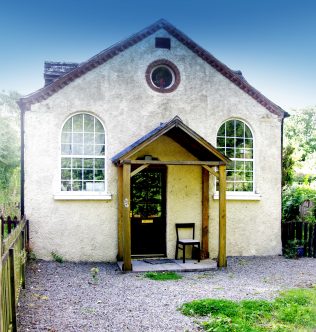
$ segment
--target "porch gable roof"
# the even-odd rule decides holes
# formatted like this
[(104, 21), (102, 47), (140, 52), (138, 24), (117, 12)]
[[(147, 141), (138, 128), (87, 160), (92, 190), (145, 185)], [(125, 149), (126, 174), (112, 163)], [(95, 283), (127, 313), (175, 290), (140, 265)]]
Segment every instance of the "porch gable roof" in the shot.
[(231, 160), (217, 150), (214, 146), (203, 138), (189, 127), (185, 125), (179, 116), (175, 116), (172, 120), (161, 124), (157, 127), (130, 145), (111, 158), (112, 162), (117, 165), (121, 164), (124, 160), (128, 160), (136, 153), (163, 135), (167, 136), (173, 140), (185, 149), (200, 161), (217, 161), (226, 164)]

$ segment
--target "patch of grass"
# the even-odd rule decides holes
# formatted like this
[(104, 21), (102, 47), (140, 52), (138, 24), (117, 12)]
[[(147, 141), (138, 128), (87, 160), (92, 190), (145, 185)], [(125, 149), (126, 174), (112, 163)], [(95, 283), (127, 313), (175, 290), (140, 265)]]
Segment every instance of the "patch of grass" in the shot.
[(171, 280), (177, 280), (182, 279), (182, 276), (178, 274), (175, 272), (147, 272), (146, 274), (145, 272), (145, 277), (154, 280), (162, 281)]
[(245, 300), (238, 302), (229, 300), (211, 299), (196, 300), (182, 305), (180, 309), (183, 314), (189, 316), (209, 316), (208, 320), (200, 324), (206, 331), (213, 332), (257, 332), (272, 331), (279, 332), (302, 331), (312, 331), (316, 326), (316, 287), (308, 289), (295, 289), (283, 292), (274, 301), (256, 300)]
[(63, 263), (64, 261), (63, 257), (57, 253), (53, 251), (52, 253), (51, 251), (51, 253), (53, 260), (59, 263)]

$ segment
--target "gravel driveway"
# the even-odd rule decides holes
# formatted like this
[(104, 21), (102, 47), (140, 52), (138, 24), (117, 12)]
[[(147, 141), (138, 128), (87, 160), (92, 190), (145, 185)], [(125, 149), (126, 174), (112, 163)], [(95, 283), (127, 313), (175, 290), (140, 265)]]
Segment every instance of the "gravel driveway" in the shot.
[[(195, 299), (206, 298), (224, 298), (237, 300), (247, 298), (255, 298), (270, 299), (277, 295), (279, 290), (296, 287), (308, 287), (316, 283), (316, 259), (304, 258), (297, 260), (274, 257), (236, 257), (228, 259), (228, 268), (222, 271), (183, 273), (183, 279), (178, 281), (153, 281), (145, 278), (143, 274), (130, 273), (126, 274), (119, 272), (116, 264), (61, 263), (40, 261), (29, 263), (27, 271), (27, 284), (20, 297), (18, 312), (18, 324), (20, 332), (33, 331), (42, 331), (61, 332), (74, 331), (78, 332), (107, 331), (121, 332), (126, 331), (138, 332), (147, 331), (159, 332), (164, 331), (199, 331), (194, 319), (183, 316), (177, 309), (182, 303)], [(92, 278), (89, 270), (94, 267), (99, 267), (99, 280), (97, 284), (92, 283)]]

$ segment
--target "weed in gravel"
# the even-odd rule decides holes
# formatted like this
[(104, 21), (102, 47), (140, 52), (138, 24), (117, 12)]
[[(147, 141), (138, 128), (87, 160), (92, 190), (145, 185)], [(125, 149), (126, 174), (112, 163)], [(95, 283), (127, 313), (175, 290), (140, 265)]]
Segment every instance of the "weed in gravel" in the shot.
[(228, 332), (257, 332), (272, 331), (279, 332), (302, 331), (311, 331), (311, 329), (316, 327), (316, 287), (309, 289), (295, 289), (282, 292), (279, 297), (273, 301), (257, 300), (245, 300), (238, 302), (228, 300), (210, 299), (196, 300), (182, 305), (180, 309), (183, 314), (189, 316), (209, 316), (208, 320), (199, 324), (207, 331)]
[(173, 280), (177, 280), (182, 279), (182, 276), (178, 274), (175, 272), (147, 272), (146, 274), (145, 272), (145, 277), (154, 280), (162, 281)]
[(57, 253), (53, 251), (51, 253), (53, 260), (59, 263), (63, 263), (64, 261), (63, 257)]
[(91, 268), (90, 272), (92, 279), (92, 280), (94, 284), (98, 283), (99, 279), (98, 276), (99, 272), (99, 268), (98, 267), (95, 267)]

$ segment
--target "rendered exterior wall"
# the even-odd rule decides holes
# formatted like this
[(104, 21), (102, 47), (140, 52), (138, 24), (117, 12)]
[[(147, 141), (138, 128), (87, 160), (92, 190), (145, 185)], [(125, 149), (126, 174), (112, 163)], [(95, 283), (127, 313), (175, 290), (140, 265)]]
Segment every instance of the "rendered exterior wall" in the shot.
[[(262, 255), (279, 254), (281, 250), (280, 230), (281, 190), (281, 121), (246, 94), (163, 30), (161, 30), (79, 78), (43, 102), (34, 105), (25, 115), (25, 212), (31, 223), (31, 242), (37, 257), (51, 259), (51, 251), (58, 251), (66, 260), (81, 261), (115, 261), (117, 252), (117, 169), (111, 162), (110, 158), (161, 123), (168, 121), (177, 115), (191, 128), (211, 143), (216, 145), (216, 134), (221, 124), (231, 118), (237, 118), (246, 122), (253, 131), (255, 150), (255, 189), (262, 196), (260, 201), (227, 201), (227, 255)], [(108, 193), (112, 194), (112, 199), (107, 201), (84, 200), (80, 201), (58, 201), (52, 196), (60, 190), (60, 136), (63, 123), (69, 116), (82, 111), (96, 115), (105, 126), (107, 149), (106, 153)], [(174, 222), (201, 222), (201, 168), (169, 166), (167, 179), (167, 257), (173, 257), (175, 238)], [(149, 88), (145, 79), (146, 68), (151, 62), (162, 58), (170, 60), (179, 68), (181, 79), (179, 87), (172, 93), (158, 93)], [(159, 141), (148, 147), (140, 154), (151, 154), (162, 160), (193, 158), (177, 144), (163, 137)], [(210, 199), (210, 252), (212, 257), (217, 256), (218, 222), (218, 201)], [(156, 36), (171, 38), (171, 50), (154, 48)], [(211, 175), (210, 187), (211, 196), (214, 191), (214, 181)]]

